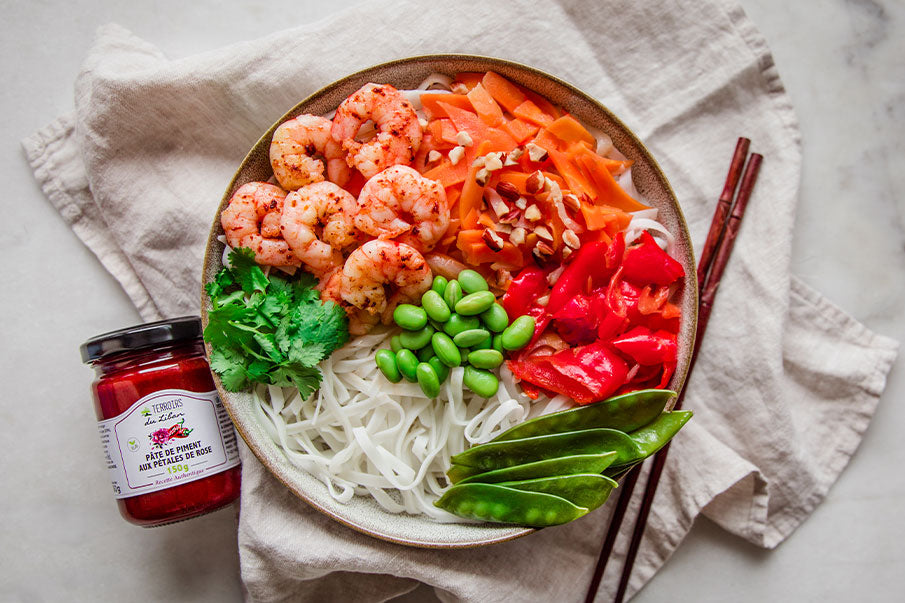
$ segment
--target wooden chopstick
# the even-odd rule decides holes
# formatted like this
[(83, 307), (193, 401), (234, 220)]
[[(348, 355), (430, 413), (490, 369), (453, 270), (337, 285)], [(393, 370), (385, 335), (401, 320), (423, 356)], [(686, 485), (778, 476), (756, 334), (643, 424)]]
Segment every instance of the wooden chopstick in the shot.
[[(749, 139), (743, 137), (738, 140), (723, 189), (718, 201), (698, 267), (698, 291), (702, 302), (709, 273), (716, 275), (717, 281), (708, 294), (707, 309), (703, 320), (699, 317), (695, 343), (686, 377), (686, 384), (691, 373), (709, 316), (719, 279), (726, 264), (743, 214), (755, 182), (762, 158), (759, 154), (752, 155), (753, 166), (750, 160), (738, 194), (743, 201), (739, 209), (731, 212), (732, 202), (744, 165), (750, 143)], [(626, 475), (620, 488), (620, 494), (585, 599), (586, 603), (593, 603), (608, 560), (611, 554), (640, 472), (640, 466), (634, 468)], [(627, 555), (616, 600), (621, 603), (647, 518), (668, 449), (668, 444), (655, 458), (651, 473), (648, 478), (645, 495)], [(729, 222), (735, 223), (731, 238), (722, 235)], [(680, 393), (674, 408), (680, 410), (685, 389)], [(718, 269), (710, 269), (715, 257), (718, 261)], [(657, 469), (658, 459), (661, 465)]]
[[(693, 369), (709, 318), (715, 295), (738, 233), (738, 230), (756, 180), (763, 157), (759, 154), (752, 154), (747, 162), (738, 195), (726, 224), (726, 228), (701, 293), (696, 340), (686, 380)], [(669, 450), (669, 442), (655, 455), (634, 528), (615, 599), (615, 603), (622, 603), (632, 571), (633, 565), (643, 534)], [(675, 409), (681, 409), (685, 390), (684, 388), (675, 405)]]

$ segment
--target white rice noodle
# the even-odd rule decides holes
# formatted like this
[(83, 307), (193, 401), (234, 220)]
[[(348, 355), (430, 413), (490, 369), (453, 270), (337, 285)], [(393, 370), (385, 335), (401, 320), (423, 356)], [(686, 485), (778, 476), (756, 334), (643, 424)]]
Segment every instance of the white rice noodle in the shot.
[(660, 246), (672, 257), (676, 257), (676, 250), (675, 237), (659, 222), (650, 218), (633, 215), (625, 234), (625, 241), (627, 246), (638, 239), (644, 231), (650, 232)]
[(304, 401), (295, 390), (263, 385), (254, 388), (255, 412), (266, 431), (283, 452), (290, 463), (321, 480), (335, 500), (346, 503), (356, 494), (370, 496), (389, 513), (423, 513), (440, 522), (463, 521), (432, 504), (448, 486), (445, 475), (450, 466), (450, 457), (464, 450), (466, 445), (486, 442), (529, 417), (569, 406), (562, 396), (531, 401), (519, 388), (513, 375), (504, 366), (500, 371), (500, 389), (491, 399), (483, 399), (463, 387), (464, 368), (453, 368), (437, 399), (428, 399), (417, 384), (405, 382), (390, 384), (379, 372), (372, 358), (378, 349), (388, 347), (390, 332), (382, 330), (353, 340), (319, 365), (325, 377), (320, 390)]
[(434, 72), (430, 74), (418, 85), (417, 90), (420, 91), (430, 90), (439, 92), (444, 91), (450, 91), (452, 85), (453, 79), (446, 75)]

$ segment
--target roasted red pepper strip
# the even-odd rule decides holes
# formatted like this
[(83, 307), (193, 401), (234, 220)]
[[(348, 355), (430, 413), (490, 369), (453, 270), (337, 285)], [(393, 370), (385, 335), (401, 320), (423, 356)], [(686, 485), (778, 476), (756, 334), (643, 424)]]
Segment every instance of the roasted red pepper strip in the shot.
[(523, 360), (509, 361), (507, 365), (516, 377), (546, 389), (565, 394), (581, 405), (607, 398), (624, 384), (628, 373), (628, 366), (605, 342), (598, 341), (591, 344), (561, 351), (549, 356), (529, 358)]
[(642, 285), (648, 284), (669, 285), (677, 279), (685, 275), (682, 265), (662, 250), (650, 234), (645, 231), (640, 238), (640, 244), (627, 249), (622, 262), (623, 278), (628, 281)]
[(548, 311), (554, 314), (560, 310), (571, 298), (582, 292), (587, 283), (592, 268), (595, 263), (603, 263), (607, 247), (606, 243), (598, 241), (584, 244), (575, 255), (574, 259), (567, 266), (553, 287), (547, 307)]
[(545, 272), (537, 267), (530, 266), (525, 268), (513, 279), (501, 300), (501, 304), (506, 310), (511, 321), (518, 317), (527, 314), (537, 299), (545, 293), (548, 287)]
[(677, 340), (676, 335), (661, 330), (655, 332), (643, 326), (636, 326), (621, 336), (612, 341), (612, 345), (618, 350), (632, 359), (639, 364), (645, 366), (653, 366), (676, 362), (677, 346)]
[(597, 339), (598, 322), (601, 314), (600, 304), (593, 298), (581, 294), (577, 294), (566, 302), (553, 316), (554, 328), (565, 341), (573, 345), (580, 345), (589, 343)]

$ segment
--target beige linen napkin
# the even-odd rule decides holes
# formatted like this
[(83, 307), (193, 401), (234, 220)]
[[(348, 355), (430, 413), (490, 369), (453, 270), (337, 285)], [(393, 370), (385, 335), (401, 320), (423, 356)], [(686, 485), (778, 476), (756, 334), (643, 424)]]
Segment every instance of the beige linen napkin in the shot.
[[(593, 3), (570, 0), (541, 4), (525, 0), (505, 3), (462, 1), (443, 6), (397, 1), (365, 3), (336, 16), (254, 41), (179, 60), (168, 60), (157, 49), (117, 26), (102, 27), (76, 85), (76, 112), (53, 123), (23, 142), (34, 172), (48, 198), (126, 290), (146, 320), (198, 311), (202, 250), (218, 201), (245, 152), (271, 123), (303, 97), (340, 76), (389, 59), (435, 52), (486, 54), (528, 63), (568, 80), (605, 103), (648, 144), (678, 193), (696, 245), (701, 246), (736, 138), (746, 134), (767, 159), (723, 283), (686, 401), (696, 417), (675, 440), (629, 589), (631, 595), (668, 559), (700, 512), (759, 547), (774, 547), (793, 531), (820, 502), (856, 448), (871, 418), (898, 345), (869, 331), (789, 274), (791, 240), (801, 160), (796, 119), (763, 39), (733, 1), (714, 0), (691, 3)], [(612, 504), (576, 522), (504, 544), (464, 551), (429, 551), (388, 544), (353, 531), (317, 513), (286, 490), (243, 448), (244, 471), (239, 539), (242, 577), (251, 599), (265, 601), (346, 599), (375, 602), (412, 589), (416, 580), (433, 585), (443, 600), (582, 600), (596, 560)], [(608, 572), (601, 586), (602, 600), (612, 598), (615, 574)]]

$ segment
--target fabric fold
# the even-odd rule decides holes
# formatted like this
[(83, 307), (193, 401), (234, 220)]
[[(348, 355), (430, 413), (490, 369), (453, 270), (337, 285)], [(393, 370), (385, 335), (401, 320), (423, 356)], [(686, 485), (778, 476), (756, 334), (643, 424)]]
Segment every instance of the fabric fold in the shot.
[[(801, 141), (795, 114), (764, 39), (733, 0), (706, 0), (686, 6), (629, 4), (610, 11), (579, 0), (561, 0), (541, 7), (527, 0), (489, 4), (472, 0), (428, 7), (408, 0), (382, 0), (358, 5), (328, 19), (194, 56), (171, 61), (152, 45), (115, 24), (101, 28), (76, 84), (76, 113), (58, 119), (22, 143), (42, 192), (148, 320), (199, 311), (202, 256), (218, 203), (245, 153), (268, 127), (299, 100), (339, 77), (383, 61), (420, 54), (455, 52), (490, 55), (526, 63), (559, 76), (599, 99), (643, 139), (666, 173), (680, 201), (696, 247), (703, 242), (737, 136), (746, 134), (766, 160), (734, 250), (685, 400), (696, 416), (675, 439), (628, 591), (633, 594), (669, 559), (700, 514), (757, 546), (772, 548), (794, 531), (824, 497), (857, 448), (875, 410), (899, 344), (866, 328), (790, 274), (791, 244), (801, 165)], [(570, 524), (490, 547), (450, 551), (413, 549), (372, 539), (316, 512), (279, 484), (243, 445), (243, 488), (239, 535), (242, 578), (250, 599), (258, 601), (319, 600), (340, 597), (379, 602), (409, 591), (420, 581), (434, 586), (443, 601), (582, 600), (597, 558), (613, 504)], [(622, 533), (599, 595), (601, 601), (613, 597), (627, 535)]]

